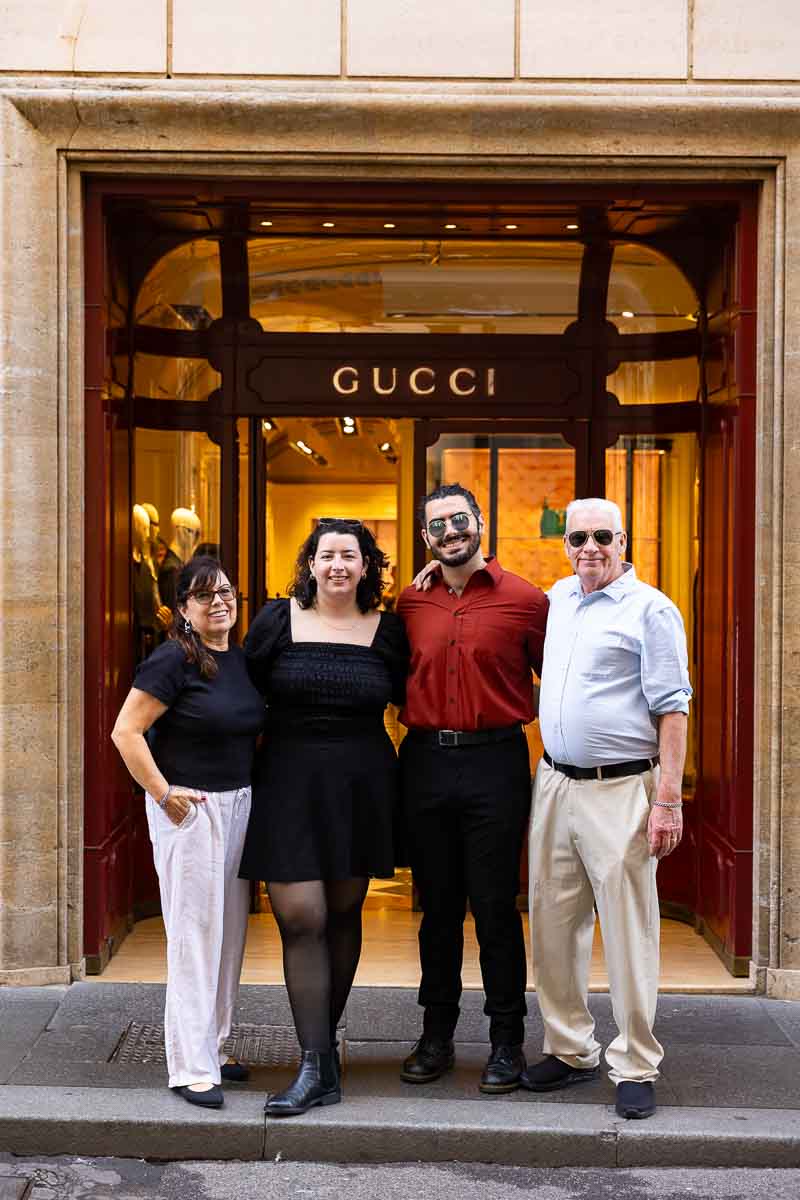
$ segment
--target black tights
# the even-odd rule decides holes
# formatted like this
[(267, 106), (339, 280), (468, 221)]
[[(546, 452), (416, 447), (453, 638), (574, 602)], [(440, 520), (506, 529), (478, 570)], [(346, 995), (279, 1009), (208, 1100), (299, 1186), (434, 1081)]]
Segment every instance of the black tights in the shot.
[(330, 882), (316, 880), (287, 883), (272, 882), (268, 885), (271, 903), (282, 937), (284, 974), (299, 1042), (303, 1050), (329, 1051), (351, 988), (360, 956), (362, 936), (361, 911), (368, 885), (366, 877)]

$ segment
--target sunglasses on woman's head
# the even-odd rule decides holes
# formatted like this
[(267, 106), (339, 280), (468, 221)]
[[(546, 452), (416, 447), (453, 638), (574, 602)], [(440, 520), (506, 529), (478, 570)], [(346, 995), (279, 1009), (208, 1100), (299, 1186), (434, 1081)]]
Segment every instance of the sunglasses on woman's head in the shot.
[(591, 537), (595, 544), (600, 547), (607, 547), (612, 544), (614, 537), (618, 535), (621, 531), (613, 531), (609, 529), (598, 529), (596, 530), (573, 530), (566, 535), (567, 541), (572, 548), (582, 548)]
[(318, 520), (318, 526), (329, 525), (342, 525), (350, 527), (354, 529), (359, 529), (363, 528), (363, 524), (360, 520), (356, 519), (336, 517), (320, 517)]

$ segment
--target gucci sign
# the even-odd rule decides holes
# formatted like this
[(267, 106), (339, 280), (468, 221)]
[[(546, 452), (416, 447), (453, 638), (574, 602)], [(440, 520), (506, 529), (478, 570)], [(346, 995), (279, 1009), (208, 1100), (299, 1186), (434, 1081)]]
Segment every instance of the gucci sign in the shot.
[(336, 393), (342, 396), (352, 396), (367, 393), (377, 396), (391, 396), (396, 393), (425, 397), (448, 392), (453, 398), (479, 395), (486, 398), (495, 396), (495, 367), (477, 369), (466, 365), (443, 369), (425, 365), (402, 368), (394, 366), (378, 365), (365, 369), (352, 365), (341, 365), (332, 372), (332, 384)]

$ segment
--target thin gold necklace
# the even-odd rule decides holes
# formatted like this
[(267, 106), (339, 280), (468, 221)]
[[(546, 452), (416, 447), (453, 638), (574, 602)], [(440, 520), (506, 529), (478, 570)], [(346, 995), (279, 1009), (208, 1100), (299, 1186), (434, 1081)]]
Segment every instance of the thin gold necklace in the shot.
[(322, 615), (318, 608), (315, 607), (318, 619), (332, 629), (341, 632), (346, 632), (354, 630), (358, 626), (359, 622), (358, 619), (351, 624), (343, 626), (337, 625), (326, 618)]

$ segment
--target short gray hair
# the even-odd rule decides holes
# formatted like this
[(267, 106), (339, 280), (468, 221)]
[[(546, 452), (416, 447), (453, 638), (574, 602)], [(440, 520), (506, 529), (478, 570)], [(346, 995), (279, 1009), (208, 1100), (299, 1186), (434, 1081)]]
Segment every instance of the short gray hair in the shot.
[(594, 498), (576, 498), (567, 505), (566, 512), (566, 521), (568, 525), (570, 517), (575, 510), (587, 507), (602, 508), (608, 511), (612, 517), (615, 527), (613, 532), (624, 532), (624, 526), (621, 511), (618, 505), (609, 499), (593, 497)]

